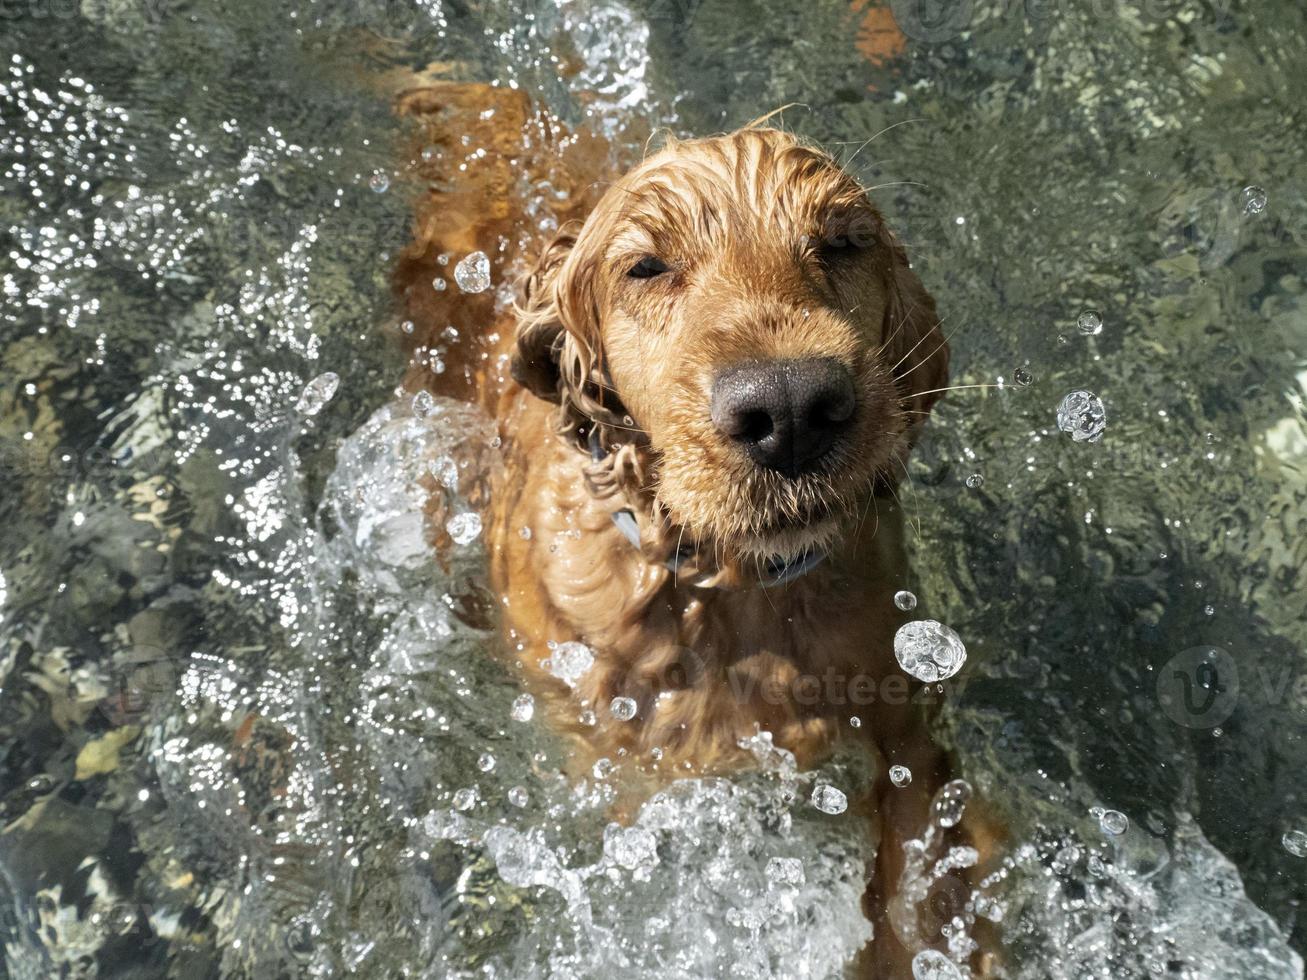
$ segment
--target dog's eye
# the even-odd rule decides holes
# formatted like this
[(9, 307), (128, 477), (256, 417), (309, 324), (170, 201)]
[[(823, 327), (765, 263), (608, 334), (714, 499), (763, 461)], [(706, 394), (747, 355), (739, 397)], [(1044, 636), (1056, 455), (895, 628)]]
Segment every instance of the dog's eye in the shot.
[(628, 277), (639, 279), (646, 279), (655, 277), (667, 271), (668, 267), (664, 262), (654, 256), (646, 256), (640, 260), (628, 270)]
[(822, 257), (836, 258), (845, 257), (860, 251), (860, 245), (852, 239), (852, 236), (844, 232), (827, 234), (819, 244), (818, 252)]

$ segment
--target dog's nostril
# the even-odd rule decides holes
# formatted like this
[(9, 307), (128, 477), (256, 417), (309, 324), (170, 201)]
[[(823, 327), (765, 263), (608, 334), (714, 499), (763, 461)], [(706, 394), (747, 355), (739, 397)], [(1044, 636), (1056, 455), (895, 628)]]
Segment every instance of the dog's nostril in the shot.
[(739, 431), (732, 437), (749, 442), (758, 442), (770, 435), (774, 431), (775, 427), (773, 420), (765, 411), (744, 412), (740, 419)]
[(850, 419), (856, 406), (856, 400), (850, 385), (847, 391), (841, 390), (826, 395), (815, 402), (809, 416), (809, 423), (815, 427), (839, 426)]
[(759, 465), (794, 476), (810, 468), (833, 447), (856, 411), (856, 395), (850, 373), (838, 360), (831, 358), (747, 362), (724, 370), (714, 382), (711, 400), (711, 416), (720, 433), (737, 442)]

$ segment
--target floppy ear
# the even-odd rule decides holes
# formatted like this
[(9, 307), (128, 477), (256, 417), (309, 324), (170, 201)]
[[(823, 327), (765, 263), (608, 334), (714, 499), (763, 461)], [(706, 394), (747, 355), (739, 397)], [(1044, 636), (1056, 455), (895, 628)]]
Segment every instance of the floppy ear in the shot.
[(893, 365), (894, 380), (905, 407), (914, 413), (910, 430), (915, 435), (948, 382), (949, 347), (941, 329), (934, 301), (910, 267), (903, 247), (892, 239), (888, 243), (890, 251), (890, 265), (887, 275), (887, 300), (883, 328), (889, 362)]
[(557, 403), (561, 402), (563, 381), (561, 362), (567, 334), (560, 302), (560, 273), (577, 240), (574, 231), (560, 230), (549, 244), (526, 279), (523, 290), (523, 299), (517, 310), (516, 345), (511, 361), (511, 374), (515, 380), (540, 398)]

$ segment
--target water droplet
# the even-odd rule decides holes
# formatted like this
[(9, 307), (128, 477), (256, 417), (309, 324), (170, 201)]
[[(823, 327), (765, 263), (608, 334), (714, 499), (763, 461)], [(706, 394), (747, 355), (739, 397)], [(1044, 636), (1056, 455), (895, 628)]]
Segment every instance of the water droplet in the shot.
[(411, 401), (411, 407), (413, 415), (419, 418), (425, 418), (430, 416), (435, 410), (435, 403), (432, 395), (429, 391), (423, 390), (415, 394)]
[(442, 292), (446, 290), (448, 286), (447, 281), (442, 277), (435, 277), (432, 282), (433, 289), (438, 292)]
[(1245, 214), (1249, 215), (1258, 214), (1265, 210), (1268, 202), (1267, 194), (1264, 189), (1256, 185), (1248, 185), (1241, 193), (1241, 205)]
[(628, 721), (634, 718), (637, 712), (637, 704), (633, 698), (620, 696), (612, 699), (609, 707), (610, 713), (614, 719), (621, 721)]
[(912, 774), (909, 768), (901, 765), (892, 765), (889, 770), (889, 776), (891, 783), (895, 786), (900, 788), (908, 786), (912, 780)]
[(489, 753), (484, 753), (479, 756), (477, 763), (477, 768), (484, 773), (490, 772), (494, 769), (496, 762), (495, 757)]
[(441, 266), (447, 266), (450, 260), (450, 255), (447, 253), (439, 253), (436, 258), (437, 263)]
[(794, 887), (801, 885), (805, 882), (805, 872), (803, 863), (799, 858), (785, 857), (773, 857), (768, 862), (765, 868), (765, 874), (768, 880), (774, 884)]
[(596, 761), (592, 768), (592, 775), (597, 780), (605, 780), (611, 773), (613, 769), (613, 762), (605, 756)]
[(551, 656), (547, 663), (549, 671), (556, 677), (562, 680), (570, 686), (575, 687), (581, 678), (594, 664), (594, 653), (590, 648), (580, 642), (571, 641), (562, 643), (550, 643)]
[(958, 779), (949, 782), (938, 791), (932, 803), (933, 814), (935, 821), (940, 827), (949, 828), (956, 826), (961, 820), (972, 794), (971, 786), (964, 780)]
[(425, 146), (420, 153), (422, 160), (429, 162), (435, 159), (439, 156), (439, 149), (435, 146)]
[(903, 611), (910, 611), (916, 608), (918, 600), (913, 592), (906, 590), (900, 590), (894, 594), (894, 603), (897, 608)]
[(472, 808), (477, 802), (477, 791), (475, 787), (459, 789), (453, 796), (453, 807), (457, 810), (462, 811), (466, 811)]
[(1108, 837), (1118, 837), (1124, 835), (1129, 827), (1129, 821), (1125, 814), (1115, 810), (1104, 809), (1098, 818), (1099, 829)]
[(1098, 310), (1088, 309), (1080, 313), (1077, 319), (1077, 328), (1082, 335), (1091, 336), (1101, 334), (1103, 327), (1103, 319)]
[(1016, 385), (1020, 387), (1029, 387), (1033, 382), (1033, 376), (1030, 372), (1023, 368), (1016, 368), (1013, 372), (1013, 380)]
[(1094, 393), (1084, 390), (1075, 390), (1064, 396), (1057, 409), (1057, 422), (1060, 430), (1070, 434), (1075, 442), (1096, 442), (1100, 440), (1106, 428), (1106, 417), (1104, 404)]
[(597, 717), (595, 713), (592, 709), (584, 709), (578, 717), (578, 722), (587, 727), (594, 727), (597, 723)]
[(304, 388), (295, 406), (295, 411), (303, 417), (312, 417), (319, 413), (322, 409), (335, 395), (338, 389), (340, 380), (338, 375), (333, 372), (325, 372), (312, 379)]
[(532, 719), (534, 712), (534, 698), (529, 694), (521, 694), (513, 701), (510, 714), (513, 720), (519, 722), (526, 722)]
[(485, 253), (478, 251), (470, 253), (455, 266), (454, 278), (461, 290), (468, 293), (479, 293), (488, 289), (491, 283), (489, 261)]
[(897, 631), (894, 641), (895, 654), (903, 670), (917, 679), (931, 683), (952, 677), (960, 670), (967, 658), (965, 647), (957, 633), (947, 626), (932, 620), (920, 620), (907, 623)]
[(372, 175), (369, 181), (369, 186), (372, 191), (378, 194), (384, 193), (389, 189), (390, 183), (390, 179), (388, 175), (379, 171)]
[(406, 320), (401, 323), (400, 327), (403, 333), (408, 334), (413, 334), (415, 330), (415, 325), (413, 321), (409, 320)]
[(962, 980), (963, 976), (956, 965), (942, 952), (930, 949), (919, 951), (914, 957), (912, 963), (913, 980)]
[(856, 729), (861, 727), (862, 722), (859, 716), (853, 715), (855, 716), (851, 716), (849, 720), (850, 726)]
[(507, 791), (507, 799), (510, 804), (516, 807), (525, 807), (529, 800), (529, 794), (525, 787), (519, 786), (514, 786)]
[(973, 473), (966, 478), (965, 485), (970, 489), (978, 489), (982, 487), (984, 483), (984, 478), (982, 474), (978, 473)]
[(827, 784), (818, 784), (814, 789), (811, 799), (812, 805), (823, 813), (834, 815), (844, 812), (847, 808), (847, 796), (840, 790)]
[(1301, 858), (1307, 857), (1307, 833), (1299, 830), (1293, 830), (1285, 833), (1282, 838), (1282, 845), (1291, 855)]
[(459, 476), (457, 463), (450, 456), (441, 456), (429, 463), (428, 468), (433, 477), (443, 486), (453, 492), (457, 492)]
[(478, 514), (470, 512), (456, 515), (449, 520), (446, 525), (446, 530), (455, 543), (461, 546), (466, 546), (476, 539), (482, 531), (482, 520)]
[(526, 526), (524, 526), (519, 529), (519, 536), (525, 540), (530, 540), (533, 535), (531, 528)]

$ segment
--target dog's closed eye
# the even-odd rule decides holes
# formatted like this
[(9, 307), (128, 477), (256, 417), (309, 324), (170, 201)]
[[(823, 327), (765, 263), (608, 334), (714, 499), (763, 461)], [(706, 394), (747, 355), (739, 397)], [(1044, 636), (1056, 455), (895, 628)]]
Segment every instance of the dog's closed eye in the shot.
[(627, 274), (630, 278), (641, 279), (649, 279), (660, 275), (668, 270), (667, 264), (655, 256), (649, 255), (643, 257), (630, 268)]

